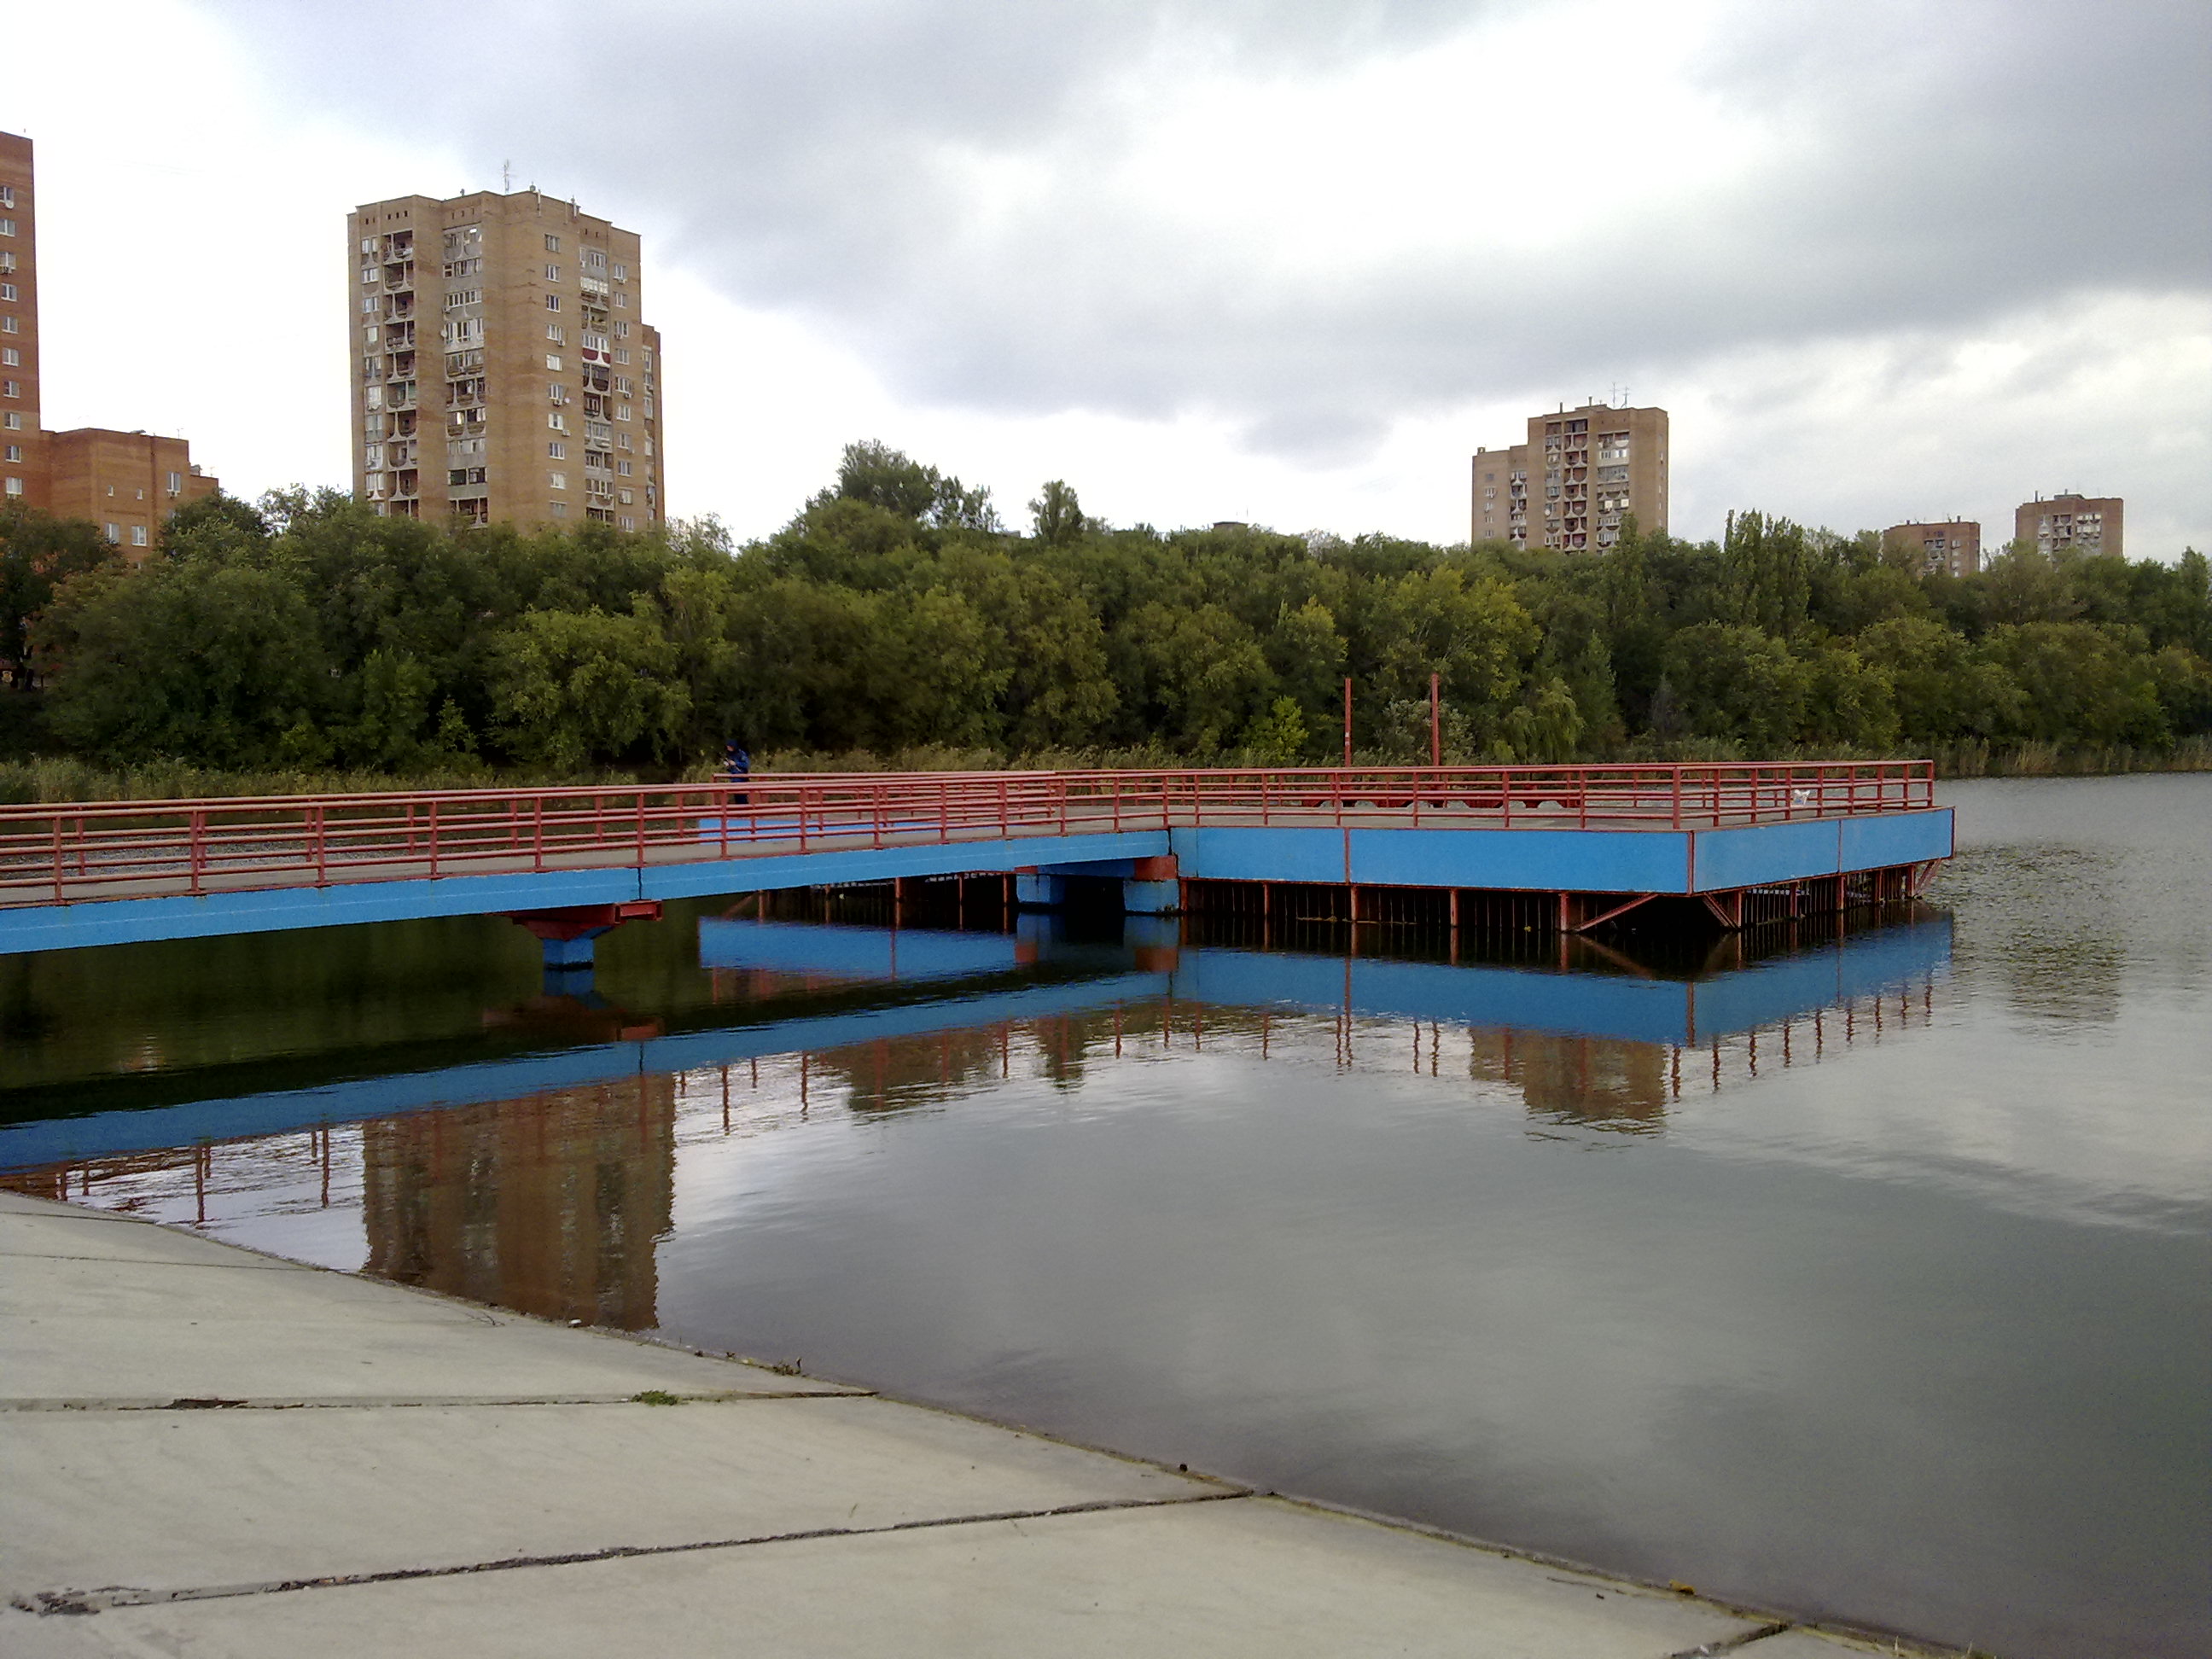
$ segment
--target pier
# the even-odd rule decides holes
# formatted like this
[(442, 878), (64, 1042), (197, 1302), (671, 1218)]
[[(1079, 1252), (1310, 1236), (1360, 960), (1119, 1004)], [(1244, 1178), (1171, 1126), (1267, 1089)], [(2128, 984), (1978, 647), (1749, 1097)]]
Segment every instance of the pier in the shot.
[(1936, 804), (1929, 762), (1765, 764), (761, 775), (712, 784), (26, 805), (0, 808), (0, 954), (458, 915), (509, 915), (540, 936), (551, 968), (588, 963), (592, 938), (672, 898), (979, 874), (1011, 884), (1016, 903), (1054, 908), (1084, 887), (1127, 913), (1168, 914), (1204, 903), (1268, 906), (1278, 887), (1330, 889), (1352, 922), (1389, 895), (1426, 895), (1455, 924), (1510, 904), (1564, 933), (1599, 928), (1666, 900), (1723, 928), (1909, 897), (1952, 849), (1951, 813)]

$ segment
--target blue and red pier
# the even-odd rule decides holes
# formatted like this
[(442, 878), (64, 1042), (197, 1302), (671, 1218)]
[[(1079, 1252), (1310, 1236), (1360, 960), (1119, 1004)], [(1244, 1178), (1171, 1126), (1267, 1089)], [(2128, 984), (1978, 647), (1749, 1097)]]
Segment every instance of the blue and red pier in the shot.
[(678, 898), (981, 875), (1011, 883), (1015, 903), (1051, 908), (1079, 890), (1137, 914), (1270, 902), (1275, 890), (1330, 890), (1355, 924), (1395, 898), (1425, 894), (1455, 921), (1505, 904), (1544, 927), (1577, 933), (1617, 923), (1660, 900), (1724, 928), (1911, 896), (1953, 849), (1952, 812), (1936, 804), (1929, 763), (755, 775), (733, 783), (19, 805), (0, 808), (0, 954), (459, 915), (508, 915), (546, 941), (550, 967), (585, 965), (593, 937)]

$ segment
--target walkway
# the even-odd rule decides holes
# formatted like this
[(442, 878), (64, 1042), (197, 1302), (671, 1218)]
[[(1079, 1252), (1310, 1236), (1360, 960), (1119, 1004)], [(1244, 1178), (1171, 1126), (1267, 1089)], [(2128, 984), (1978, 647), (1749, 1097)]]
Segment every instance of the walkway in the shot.
[(1727, 1651), (1781, 1659), (1886, 1651), (1696, 1599), (1350, 1517), (791, 1374), (544, 1322), (264, 1255), (121, 1217), (0, 1193), (0, 1650), (21, 1659), (191, 1651), (228, 1656), (574, 1655), (1316, 1655), (1434, 1653), (1539, 1659), (1640, 1659)]

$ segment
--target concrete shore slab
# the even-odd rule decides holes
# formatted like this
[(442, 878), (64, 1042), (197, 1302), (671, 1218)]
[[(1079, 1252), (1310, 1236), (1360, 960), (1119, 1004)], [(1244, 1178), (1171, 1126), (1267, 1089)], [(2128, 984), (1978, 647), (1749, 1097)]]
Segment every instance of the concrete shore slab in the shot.
[[(123, 1584), (159, 1589), (471, 1565), (486, 1561), (745, 1541), (828, 1529), (856, 1531), (984, 1515), (1036, 1513), (1079, 1504), (1170, 1502), (1237, 1490), (921, 1408), (866, 1397), (713, 1401), (681, 1407), (620, 1405), (24, 1413), (8, 1419), (0, 1453), (0, 1536), (9, 1537), (0, 1599), (52, 1589)], [(134, 1492), (134, 1507), (117, 1514), (113, 1493)]]
[[(134, 1220), (7, 1194), (0, 1201), (0, 1652), (16, 1659), (115, 1656), (1013, 1656), (1439, 1654), (1500, 1659), (1683, 1659), (1692, 1654), (1864, 1652), (1782, 1620), (1278, 1498), (955, 1415), (274, 1259)], [(647, 1390), (692, 1398), (675, 1407), (631, 1401)]]

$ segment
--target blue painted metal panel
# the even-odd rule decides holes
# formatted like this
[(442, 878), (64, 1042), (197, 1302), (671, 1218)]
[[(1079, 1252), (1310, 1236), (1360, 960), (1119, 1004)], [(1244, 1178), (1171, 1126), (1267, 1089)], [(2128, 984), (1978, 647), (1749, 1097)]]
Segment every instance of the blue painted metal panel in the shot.
[(1954, 852), (1954, 814), (1950, 808), (1888, 817), (1844, 819), (1841, 824), (1842, 868), (1848, 870), (1881, 868), (1950, 857)]
[(618, 869), (468, 877), (171, 897), (131, 899), (0, 911), (0, 954), (173, 939), (625, 902), (641, 897), (637, 870)]
[(1054, 836), (877, 848), (861, 848), (647, 867), (642, 877), (643, 896), (663, 899), (714, 896), (800, 886), (884, 881), (902, 878), (974, 872), (1002, 873), (1035, 866), (1158, 856), (1169, 851), (1167, 833), (1156, 830), (1064, 836)]
[(1672, 830), (1375, 830), (1352, 832), (1353, 879), (1362, 884), (1605, 892), (1682, 892), (1687, 869), (1685, 836)]
[(1837, 872), (1839, 846), (1837, 819), (1693, 831), (1695, 890), (1704, 893)]
[(757, 969), (883, 981), (944, 978), (1012, 970), (1035, 954), (1034, 948), (1005, 934), (880, 928), (703, 917), (698, 923), (700, 965), (706, 968)]
[(1344, 832), (1336, 829), (1177, 829), (1170, 834), (1182, 877), (1188, 878), (1279, 881), (1295, 883), (1335, 884), (1346, 880), (1346, 842)]

